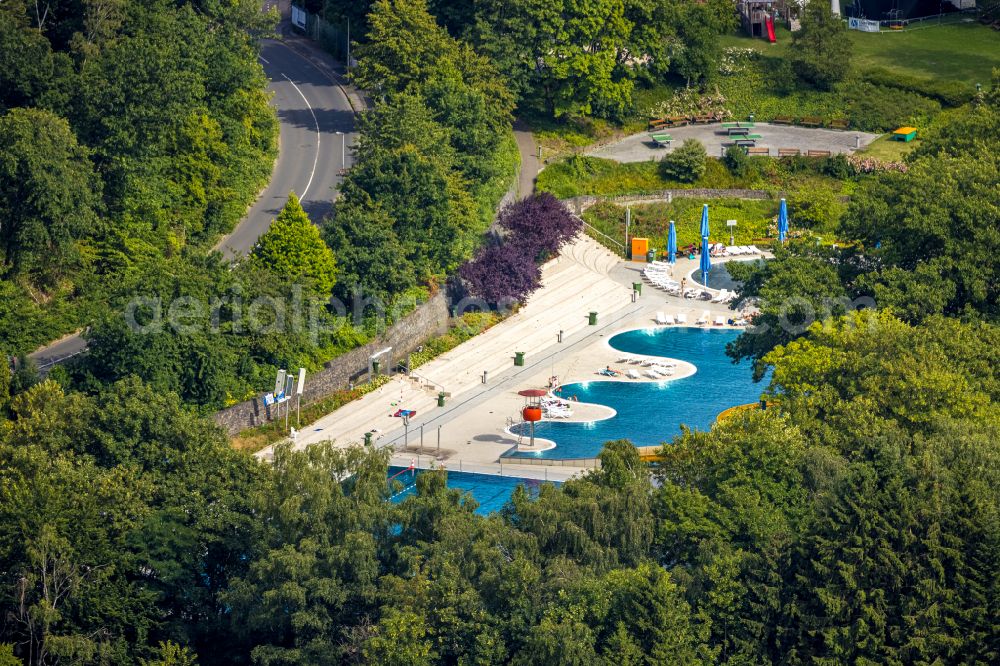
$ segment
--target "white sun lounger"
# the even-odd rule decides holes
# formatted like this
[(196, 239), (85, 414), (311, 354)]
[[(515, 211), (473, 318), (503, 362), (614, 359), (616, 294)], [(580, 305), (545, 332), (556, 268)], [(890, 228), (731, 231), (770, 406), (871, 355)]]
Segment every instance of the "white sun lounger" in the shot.
[(724, 326), (726, 322), (725, 321), (725, 317), (721, 315), (720, 315), (715, 318), (715, 320), (714, 325), (719, 326)]
[(627, 376), (632, 379), (637, 379), (641, 378), (641, 376), (638, 371), (632, 368), (631, 368), (627, 370)]
[(751, 246), (747, 246), (751, 253), (756, 254), (763, 254), (763, 252), (758, 248), (754, 245), (749, 245)]
[(715, 296), (712, 300), (713, 303), (719, 303), (724, 302), (730, 293), (727, 289), (723, 288), (716, 297)]
[(676, 320), (678, 324), (687, 324), (687, 317), (686, 313), (680, 313), (676, 316)]
[(710, 312), (706, 309), (699, 318), (694, 322), (698, 325), (704, 325), (708, 323), (710, 319)]

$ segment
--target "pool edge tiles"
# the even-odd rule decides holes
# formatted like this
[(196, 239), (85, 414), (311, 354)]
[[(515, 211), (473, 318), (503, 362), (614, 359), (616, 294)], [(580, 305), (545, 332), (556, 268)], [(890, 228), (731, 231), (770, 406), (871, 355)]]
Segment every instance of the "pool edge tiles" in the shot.
[(586, 388), (580, 383), (568, 384), (569, 389), (578, 392), (583, 400), (607, 405), (619, 412), (615, 418), (589, 423), (557, 423), (543, 422), (536, 427), (536, 437), (557, 442), (555, 448), (538, 452), (508, 451), (501, 456), (512, 462), (518, 459), (583, 460), (597, 458), (607, 440), (628, 439), (637, 446), (659, 446), (681, 433), (681, 424), (700, 431), (710, 428), (719, 412), (731, 406), (756, 401), (763, 387), (753, 381), (751, 369), (745, 365), (735, 365), (725, 354), (725, 345), (739, 335), (740, 330), (690, 327), (640, 327), (616, 332), (605, 343), (617, 352), (674, 359), (692, 364), (697, 373), (681, 378), (658, 382), (633, 383), (591, 380)]

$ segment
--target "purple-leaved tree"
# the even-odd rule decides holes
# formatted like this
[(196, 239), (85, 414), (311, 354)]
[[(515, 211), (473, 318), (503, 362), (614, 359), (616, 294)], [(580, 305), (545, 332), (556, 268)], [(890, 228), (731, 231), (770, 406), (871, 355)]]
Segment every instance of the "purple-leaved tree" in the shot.
[(581, 221), (576, 216), (572, 215), (560, 201), (550, 193), (540, 193), (528, 197), (505, 207), (498, 216), (498, 225), (509, 233), (509, 239), (519, 244), (540, 261), (557, 253), (563, 244), (570, 240), (581, 230)]
[(540, 281), (541, 273), (531, 246), (525, 247), (514, 238), (499, 244), (493, 244), (482, 247), (474, 259), (461, 267), (458, 273), (466, 283), (471, 294), (493, 304), (512, 301), (523, 301), (536, 289)]

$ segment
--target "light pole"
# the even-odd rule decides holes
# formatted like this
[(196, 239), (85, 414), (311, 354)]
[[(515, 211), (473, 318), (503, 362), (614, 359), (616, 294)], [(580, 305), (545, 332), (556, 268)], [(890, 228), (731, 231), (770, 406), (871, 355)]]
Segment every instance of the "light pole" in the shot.
[(342, 150), (341, 169), (341, 173), (346, 172), (346, 133), (339, 131), (334, 132), (342, 137)]

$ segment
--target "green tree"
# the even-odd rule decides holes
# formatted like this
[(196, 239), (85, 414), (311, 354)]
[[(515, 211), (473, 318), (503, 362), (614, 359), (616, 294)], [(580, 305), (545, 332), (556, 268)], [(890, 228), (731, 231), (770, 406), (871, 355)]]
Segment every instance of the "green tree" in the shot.
[(705, 173), (706, 167), (707, 153), (703, 144), (696, 139), (686, 139), (681, 146), (664, 156), (660, 162), (660, 171), (665, 179), (682, 182), (695, 182)]
[(293, 282), (304, 281), (318, 294), (329, 295), (335, 286), (337, 269), (333, 253), (323, 240), (317, 227), (312, 224), (294, 193), (290, 193), (286, 204), (268, 230), (259, 240), (253, 251), (254, 258), (270, 271)]
[(0, 117), (0, 220), (0, 240), (6, 272), (13, 275), (22, 275), (44, 286), (50, 285), (70, 268), (77, 257), (75, 240), (93, 232), (99, 186), (88, 158), (88, 151), (79, 145), (67, 122), (49, 112), (35, 109), (15, 109)]
[(831, 89), (834, 84), (846, 78), (850, 68), (850, 58), (851, 44), (845, 22), (838, 16), (833, 15), (828, 4), (821, 2), (809, 2), (803, 9), (801, 29), (793, 35), (791, 54), (792, 65), (800, 79), (821, 89)]

